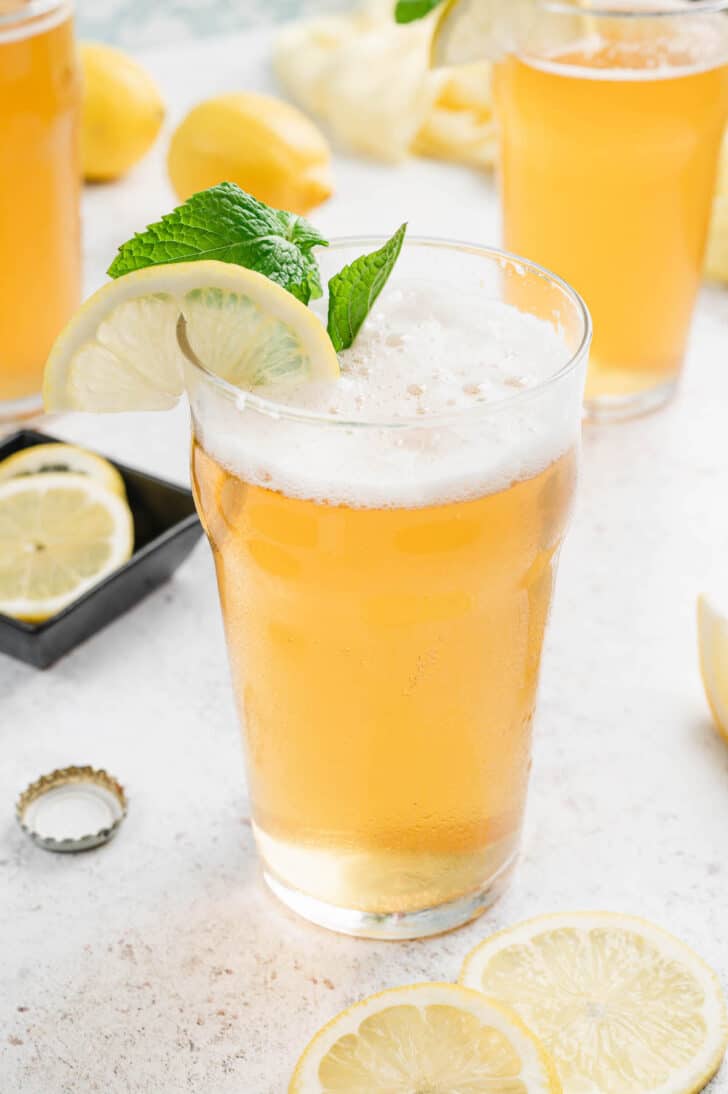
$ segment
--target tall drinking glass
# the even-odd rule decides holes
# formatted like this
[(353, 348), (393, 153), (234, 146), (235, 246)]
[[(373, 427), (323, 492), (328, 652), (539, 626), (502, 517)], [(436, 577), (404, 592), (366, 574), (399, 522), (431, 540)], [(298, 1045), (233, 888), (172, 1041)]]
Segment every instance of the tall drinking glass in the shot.
[[(409, 938), (450, 929), (477, 915), (499, 894), (516, 854), (525, 801), (540, 658), (556, 569), (576, 482), (584, 374), (590, 336), (589, 316), (577, 293), (539, 267), (493, 250), (433, 240), (407, 242), (368, 329), (344, 358), (344, 376), (320, 390), (315, 383), (279, 401), (239, 391), (191, 360), (186, 367), (193, 422), (193, 482), (197, 505), (213, 550), (237, 703), (242, 723), (255, 834), (268, 886), (292, 909), (326, 927), (363, 937)], [(321, 257), (325, 276), (384, 241), (365, 239), (337, 242)], [(362, 413), (353, 383), (378, 386)], [(469, 343), (457, 326), (460, 318), (484, 334)], [(378, 373), (377, 346), (388, 362)], [(353, 409), (343, 414), (337, 392)]]
[(674, 391), (682, 363), (702, 269), (720, 146), (728, 114), (728, 0), (616, 0), (603, 6), (542, 0), (537, 30), (520, 50), (495, 66), (495, 96), (500, 125), (504, 245), (545, 264), (565, 278), (583, 295), (594, 319), (594, 340), (586, 391), (588, 412), (598, 418), (626, 418), (662, 405)]
[(64, 0), (12, 0), (0, 5), (0, 263), (2, 267), (2, 290), (0, 294), (0, 420), (22, 416), (39, 409), (43, 367), (54, 340), (77, 307), (80, 299), (81, 275), (79, 214), (80, 168), (78, 141), (80, 86), (72, 24), (72, 5)]

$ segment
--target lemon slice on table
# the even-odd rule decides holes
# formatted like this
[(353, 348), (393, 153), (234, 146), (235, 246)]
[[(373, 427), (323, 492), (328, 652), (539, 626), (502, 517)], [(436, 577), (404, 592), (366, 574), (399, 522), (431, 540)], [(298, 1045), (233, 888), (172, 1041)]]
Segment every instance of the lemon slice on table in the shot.
[(491, 936), (466, 957), (460, 981), (510, 1005), (542, 1041), (556, 1063), (565, 1094), (692, 1094), (703, 1088), (720, 1066), (728, 1036), (728, 1017), (718, 977), (685, 944), (644, 920), (619, 914), (588, 912), (542, 916)]
[(588, 16), (578, 13), (578, 2), (573, 14), (565, 10), (557, 15), (547, 13), (541, 0), (446, 0), (439, 13), (431, 44), (431, 62), (433, 66), (455, 66), (482, 61), (498, 61), (507, 54), (522, 49), (550, 50), (577, 41), (589, 30)]
[(488, 1094), (557, 1094), (562, 1090), (552, 1063), (540, 1044), (512, 1012), (478, 993), (452, 984), (427, 983), (389, 990), (370, 997), (340, 1013), (312, 1039), (298, 1063), (289, 1087), (289, 1094), (417, 1094), (452, 1094), (459, 1091)]
[(73, 473), (86, 475), (104, 485), (108, 489), (124, 498), (126, 494), (124, 483), (121, 475), (111, 463), (99, 455), (71, 444), (57, 443), (48, 443), (33, 446), (19, 451), (0, 462), (0, 483), (13, 479), (36, 474), (59, 473)]
[(716, 726), (722, 736), (728, 741), (728, 615), (721, 612), (715, 603), (706, 596), (701, 596), (698, 601), (698, 629), (701, 673), (706, 694)]
[(86, 475), (63, 472), (23, 476), (0, 484), (0, 612), (31, 622), (41, 621), (60, 611), (128, 559), (133, 551), (133, 518), (126, 502), (97, 481)]
[(196, 356), (208, 369), (238, 387), (247, 389), (273, 381), (336, 377), (339, 373), (338, 359), (324, 327), (318, 317), (290, 293), (257, 272), (229, 263), (214, 261), (197, 261), (144, 267), (106, 284), (87, 300), (56, 341), (45, 369), (44, 398), (47, 409), (103, 412), (169, 409), (183, 394), (183, 359), (175, 337), (179, 314), (185, 316), (188, 341)]

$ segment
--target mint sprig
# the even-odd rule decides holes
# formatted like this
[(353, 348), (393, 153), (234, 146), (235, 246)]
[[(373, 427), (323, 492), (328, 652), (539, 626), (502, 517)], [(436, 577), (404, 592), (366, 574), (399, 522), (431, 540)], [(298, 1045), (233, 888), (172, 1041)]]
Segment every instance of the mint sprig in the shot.
[(407, 227), (405, 222), (381, 249), (360, 257), (345, 267), (329, 281), (328, 323), (327, 330), (337, 352), (350, 347), (391, 273), (401, 251)]
[(400, 24), (406, 24), (422, 18), (429, 14), (434, 8), (438, 6), (441, 0), (397, 0), (395, 8), (395, 21)]
[[(322, 296), (320, 272), (314, 248), (328, 245), (326, 238), (307, 220), (293, 213), (269, 207), (232, 183), (225, 182), (193, 195), (184, 203), (121, 246), (108, 271), (113, 279), (145, 267), (209, 259), (237, 264), (260, 273), (278, 284), (305, 304)], [(329, 280), (328, 333), (337, 352), (350, 347), (391, 273), (402, 247), (406, 228), (404, 223), (389, 241), (377, 251), (357, 259)]]
[(183, 204), (121, 246), (108, 271), (113, 279), (143, 267), (196, 260), (212, 259), (233, 263), (255, 270), (282, 286), (305, 304), (322, 295), (318, 265), (312, 252), (314, 247), (329, 245), (324, 236), (305, 219), (289, 212), (271, 208), (233, 184), (225, 182), (192, 196)]

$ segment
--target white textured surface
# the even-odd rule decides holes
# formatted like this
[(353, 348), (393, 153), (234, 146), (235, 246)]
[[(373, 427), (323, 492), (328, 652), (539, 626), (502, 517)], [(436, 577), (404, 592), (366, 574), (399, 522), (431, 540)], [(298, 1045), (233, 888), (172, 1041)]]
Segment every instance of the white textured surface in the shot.
[[(709, 289), (701, 301), (684, 388), (672, 408), (642, 422), (587, 430), (581, 501), (564, 554), (544, 673), (524, 855), (512, 890), (488, 916), (471, 927), (441, 939), (405, 945), (350, 941), (306, 926), (282, 910), (258, 885), (210, 557), (203, 544), (170, 584), (45, 674), (0, 657), (0, 1085), (3, 1094), (180, 1094), (282, 1094), (295, 1059), (311, 1033), (341, 1007), (370, 992), (414, 980), (454, 978), (464, 953), (489, 930), (544, 911), (604, 907), (646, 915), (679, 934), (717, 968), (728, 986), (728, 855), (728, 751), (711, 730), (697, 672), (694, 611), (698, 589), (726, 581), (728, 346), (728, 294)], [(331, 232), (387, 230), (408, 216), (414, 230), (494, 241), (494, 202), (486, 181), (452, 168), (414, 164), (395, 171), (341, 162), (336, 169), (340, 196), (315, 219)], [(105, 766), (126, 784), (130, 813), (115, 843), (78, 857), (55, 856), (34, 847), (14, 824), (13, 803), (19, 789), (44, 771), (73, 762)], [(180, 480), (186, 476), (185, 417), (181, 414), (57, 422), (54, 430)], [(149, 57), (170, 98), (178, 107), (213, 87), (262, 85), (265, 39), (256, 36)], [(120, 239), (171, 204), (154, 157), (121, 187), (90, 190), (87, 201), (89, 288)], [(713, 1094), (728, 1091), (728, 1073), (711, 1087)]]

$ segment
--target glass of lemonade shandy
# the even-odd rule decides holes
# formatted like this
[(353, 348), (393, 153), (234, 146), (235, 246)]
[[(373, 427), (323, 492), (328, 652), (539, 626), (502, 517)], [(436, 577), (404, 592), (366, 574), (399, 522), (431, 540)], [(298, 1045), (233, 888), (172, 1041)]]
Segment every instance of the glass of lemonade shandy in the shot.
[[(312, 921), (339, 931), (370, 937), (409, 938), (449, 929), (475, 916), (497, 897), (516, 855), (529, 771), (531, 731), (542, 647), (559, 551), (569, 516), (576, 479), (584, 375), (590, 335), (589, 315), (576, 292), (531, 263), (473, 246), (417, 240), (406, 243), (391, 278), (352, 347), (340, 354), (341, 378), (239, 391), (192, 360), (185, 366), (193, 420), (193, 482), (197, 503), (214, 554), (235, 691), (243, 729), (255, 835), (268, 885), (286, 904)], [(320, 258), (325, 276), (384, 241), (359, 239), (334, 243)]]
[(720, 146), (728, 114), (728, 0), (614, 0), (605, 4), (542, 1), (534, 40), (495, 67), (495, 96), (501, 135), (501, 181), (505, 246), (543, 263), (570, 281), (584, 297), (594, 319), (594, 340), (586, 392), (588, 412), (599, 419), (628, 417), (657, 407), (672, 395), (680, 372), (701, 275)]
[(72, 4), (65, 0), (13, 0), (0, 6), (0, 258), (3, 274), (0, 302), (0, 420), (20, 417), (40, 409), (40, 392), (44, 365), (54, 341), (79, 304), (81, 291), (80, 202), (81, 167), (78, 143), (81, 96), (81, 84), (73, 31)]

